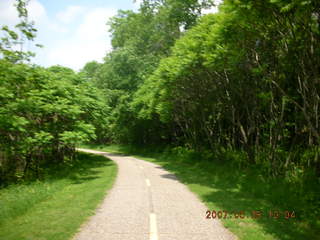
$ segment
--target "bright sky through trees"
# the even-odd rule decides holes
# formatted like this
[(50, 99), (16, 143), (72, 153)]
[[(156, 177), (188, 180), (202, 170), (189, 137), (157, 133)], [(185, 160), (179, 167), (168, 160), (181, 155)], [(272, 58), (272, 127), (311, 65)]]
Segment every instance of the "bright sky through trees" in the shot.
[[(31, 45), (23, 46), (28, 50), (36, 52), (35, 63), (46, 67), (58, 64), (69, 67), (75, 70), (82, 68), (86, 62), (94, 60), (101, 61), (107, 52), (111, 50), (110, 37), (108, 33), (108, 27), (106, 24), (109, 18), (115, 15), (119, 9), (126, 10), (137, 10), (141, 1), (125, 0), (110, 1), (100, 0), (58, 0), (54, 1), (46, 0), (30, 0), (28, 7), (30, 19), (34, 20), (38, 31), (36, 42), (44, 45), (44, 49), (33, 48)], [(0, 25), (5, 24), (9, 26), (14, 26), (18, 21), (17, 13), (14, 7), (14, 0), (0, 0)]]
[[(35, 60), (34, 58), (35, 63), (46, 66), (58, 64), (70, 67), (76, 70), (80, 69), (87, 61), (94, 60), (101, 60), (105, 55), (106, 51), (110, 50), (111, 46), (106, 24), (109, 18), (116, 14), (118, 9), (135, 10), (139, 5), (138, 1), (135, 3), (131, 0), (106, 1), (98, 0), (73, 0), (67, 1), (59, 0), (55, 1), (43, 0), (30, 0), (28, 7), (30, 18), (35, 21), (38, 32), (36, 42), (44, 45), (44, 49), (32, 49), (31, 46), (23, 46), (37, 53)], [(15, 25), (18, 21), (17, 13), (13, 5), (15, 0), (0, 0), (0, 23), (11, 26)]]

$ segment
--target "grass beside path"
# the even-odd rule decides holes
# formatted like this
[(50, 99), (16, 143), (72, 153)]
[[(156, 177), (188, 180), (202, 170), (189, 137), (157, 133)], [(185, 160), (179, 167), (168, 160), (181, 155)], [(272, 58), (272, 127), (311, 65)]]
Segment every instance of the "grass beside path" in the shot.
[(7, 240), (66, 240), (71, 238), (90, 215), (93, 215), (97, 206), (102, 200), (107, 192), (113, 185), (117, 171), (117, 167), (115, 163), (108, 159), (102, 156), (83, 153), (79, 153), (77, 160), (72, 166), (53, 169), (47, 175), (43, 181), (32, 182), (28, 184), (20, 184), (12, 185), (6, 188), (0, 189), (0, 239)]
[[(223, 211), (230, 213), (237, 213), (244, 212), (247, 218), (243, 219), (239, 216), (228, 214), (228, 219), (221, 219), (224, 225), (234, 233), (242, 240), (275, 240), (318, 239), (320, 232), (320, 223), (319, 218), (315, 217), (311, 212), (302, 213), (300, 210), (305, 208), (299, 200), (291, 195), (295, 190), (293, 185), (287, 184), (281, 179), (276, 179), (272, 181), (263, 178), (257, 169), (251, 168), (247, 168), (239, 170), (238, 166), (224, 163), (227, 161), (209, 161), (202, 159), (200, 155), (184, 152), (178, 154), (170, 151), (157, 151), (157, 149), (142, 149), (126, 146), (112, 145), (110, 146), (85, 146), (88, 148), (116, 153), (123, 153), (132, 155), (138, 158), (153, 162), (162, 166), (169, 171), (175, 174), (181, 182), (188, 186), (190, 190), (197, 194), (202, 201), (207, 205), (208, 210)], [(251, 218), (252, 211), (259, 211), (264, 215), (256, 219)], [(295, 218), (287, 219), (284, 216), (285, 211), (295, 212)], [(280, 218), (273, 217), (269, 217), (269, 211), (275, 214), (278, 210), (281, 214)], [(205, 213), (203, 213), (203, 221), (210, 221), (210, 219), (205, 219)]]

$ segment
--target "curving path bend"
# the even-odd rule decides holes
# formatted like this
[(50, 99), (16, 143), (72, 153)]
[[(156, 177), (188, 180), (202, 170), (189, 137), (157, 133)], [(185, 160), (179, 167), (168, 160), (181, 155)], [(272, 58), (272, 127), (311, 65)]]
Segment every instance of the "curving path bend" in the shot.
[(103, 152), (84, 149), (77, 149), (81, 151), (103, 155), (117, 163), (118, 167), (118, 175), (115, 183), (112, 189), (97, 210), (95, 215), (91, 217), (87, 223), (83, 225), (77, 234), (75, 235), (74, 240), (234, 240), (238, 238), (229, 231), (223, 227), (219, 220), (205, 219), (205, 213), (207, 209), (203, 203), (181, 183), (171, 174), (156, 164), (130, 157)]

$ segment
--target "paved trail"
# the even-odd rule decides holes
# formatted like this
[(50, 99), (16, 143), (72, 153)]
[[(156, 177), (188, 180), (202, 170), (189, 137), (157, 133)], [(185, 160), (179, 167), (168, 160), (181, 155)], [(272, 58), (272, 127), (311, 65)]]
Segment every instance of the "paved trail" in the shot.
[(118, 155), (90, 150), (81, 149), (79, 150), (103, 155), (115, 161), (118, 165), (118, 175), (114, 186), (99, 208), (94, 216), (81, 228), (79, 233), (75, 236), (74, 240), (232, 240), (237, 239), (232, 233), (223, 227), (219, 220), (205, 219), (205, 213), (207, 209), (194, 194), (189, 191), (186, 186), (177, 181), (175, 176), (166, 171), (158, 165), (131, 157)]

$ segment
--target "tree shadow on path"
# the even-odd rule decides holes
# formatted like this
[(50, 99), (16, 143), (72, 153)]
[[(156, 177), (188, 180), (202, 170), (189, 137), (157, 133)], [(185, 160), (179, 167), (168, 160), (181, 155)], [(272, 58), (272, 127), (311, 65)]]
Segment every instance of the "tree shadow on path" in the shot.
[[(225, 211), (229, 213), (227, 217), (234, 218), (233, 223), (228, 222), (233, 228), (244, 227), (250, 228), (250, 222), (239, 218), (235, 219), (234, 213), (244, 213), (245, 217), (249, 218), (258, 224), (263, 230), (263, 232), (273, 235), (275, 239), (293, 240), (300, 239), (316, 239), (320, 230), (313, 229), (307, 224), (307, 220), (303, 218), (303, 224), (299, 212), (295, 212), (295, 218), (285, 218), (285, 211), (291, 212), (295, 211), (294, 206), (290, 209), (275, 206), (268, 200), (274, 198), (272, 190), (272, 186), (267, 186), (268, 182), (263, 182), (260, 178), (251, 171), (245, 172), (235, 172), (225, 164), (209, 162), (176, 161), (172, 158), (168, 159), (161, 158), (161, 165), (167, 170), (175, 174), (180, 181), (192, 188), (196, 189), (202, 200), (206, 203), (209, 208), (216, 208), (207, 210)], [(241, 230), (239, 236), (241, 239), (253, 239), (255, 230), (253, 226), (251, 234), (249, 230), (246, 235), (241, 235)], [(270, 216), (270, 210), (272, 214), (279, 210), (280, 215), (277, 219), (275, 216)], [(166, 178), (175, 179), (170, 173), (162, 176)], [(288, 198), (284, 199), (277, 199), (281, 202), (287, 202)], [(253, 215), (253, 213), (258, 213), (261, 215)], [(205, 189), (202, 192), (201, 188)], [(287, 189), (283, 188), (284, 192)]]

